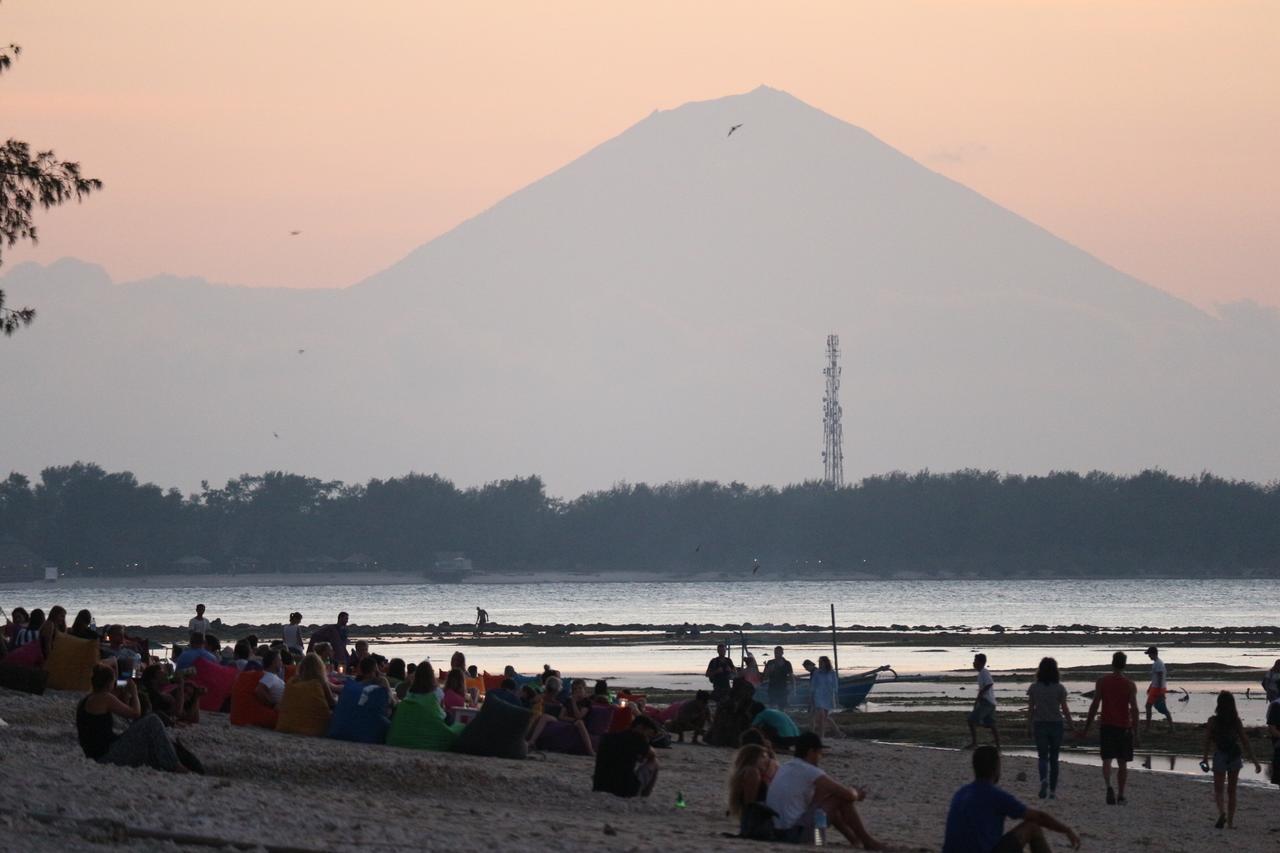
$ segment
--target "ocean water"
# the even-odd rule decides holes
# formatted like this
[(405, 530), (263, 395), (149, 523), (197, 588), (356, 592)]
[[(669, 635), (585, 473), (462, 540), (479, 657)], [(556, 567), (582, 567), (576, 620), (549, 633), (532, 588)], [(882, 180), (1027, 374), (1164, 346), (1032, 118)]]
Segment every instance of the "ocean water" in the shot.
[(1259, 579), (1199, 580), (829, 581), (653, 583), (541, 583), (501, 585), (439, 584), (364, 586), (201, 586), (152, 588), (141, 579), (136, 587), (91, 588), (38, 584), (0, 587), (0, 608), (64, 605), (70, 612), (90, 607), (99, 623), (116, 622), (137, 625), (185, 625), (198, 601), (208, 605), (207, 616), (231, 624), (284, 623), (290, 610), (302, 611), (305, 623), (329, 623), (340, 609), (350, 612), (353, 624), (471, 624), (478, 605), (486, 608), (493, 622), (512, 625), (609, 623), (830, 625), (829, 605), (835, 604), (838, 625), (961, 625), (969, 627), (1090, 624), (1102, 627), (1151, 627), (1280, 625), (1280, 581)]

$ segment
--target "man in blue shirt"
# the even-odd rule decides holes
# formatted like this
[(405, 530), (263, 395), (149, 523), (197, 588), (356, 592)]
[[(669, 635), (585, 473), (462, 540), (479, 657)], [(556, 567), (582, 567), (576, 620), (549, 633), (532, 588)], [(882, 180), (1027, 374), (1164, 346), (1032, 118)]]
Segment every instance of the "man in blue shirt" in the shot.
[(212, 663), (218, 663), (218, 659), (205, 648), (205, 635), (201, 633), (191, 633), (190, 638), (190, 644), (188, 649), (180, 654), (175, 663), (175, 669), (181, 671), (194, 666), (197, 659), (202, 659)]
[[(998, 786), (1000, 771), (1000, 758), (998, 750), (991, 746), (982, 746), (974, 751), (972, 758), (975, 781), (959, 789), (952, 799), (946, 822), (946, 831), (942, 853), (1017, 853), (1028, 849), (1034, 853), (1049, 853), (1051, 848), (1042, 830), (1046, 829), (1066, 835), (1073, 849), (1079, 848), (1080, 840), (1074, 831), (1046, 812), (1029, 808)], [(1003, 831), (1005, 817), (1022, 821), (1007, 832)]]

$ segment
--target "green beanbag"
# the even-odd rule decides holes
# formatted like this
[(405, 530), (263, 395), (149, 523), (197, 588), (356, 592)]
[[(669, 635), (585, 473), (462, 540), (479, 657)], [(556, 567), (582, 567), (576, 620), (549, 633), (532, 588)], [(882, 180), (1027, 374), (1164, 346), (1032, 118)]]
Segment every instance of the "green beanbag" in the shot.
[(408, 693), (396, 708), (385, 741), (388, 745), (434, 751), (451, 751), (463, 728), (462, 724), (446, 725), (441, 707), (434, 693)]

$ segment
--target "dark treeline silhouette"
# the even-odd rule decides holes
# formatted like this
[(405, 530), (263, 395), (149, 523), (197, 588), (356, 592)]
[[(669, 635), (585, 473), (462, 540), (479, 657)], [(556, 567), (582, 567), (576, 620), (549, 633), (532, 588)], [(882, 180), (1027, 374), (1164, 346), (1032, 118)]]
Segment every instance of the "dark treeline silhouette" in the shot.
[(87, 463), (45, 469), (36, 484), (17, 473), (0, 483), (0, 549), (35, 555), (67, 572), (139, 573), (320, 570), (430, 570), (436, 551), (463, 551), (480, 570), (655, 570), (681, 574), (717, 572), (748, 580), (758, 560), (758, 579), (814, 574), (1086, 575), (1275, 573), (1280, 564), (1280, 485), (1229, 481), (1209, 475), (1182, 479), (1157, 470), (1130, 476), (1065, 473), (1026, 477), (975, 471), (884, 475), (838, 490), (815, 482), (779, 488), (705, 482), (618, 486), (566, 501), (549, 496), (538, 476), (461, 489), (439, 476), (417, 474), (354, 485), (279, 472), (241, 478), (186, 496)]

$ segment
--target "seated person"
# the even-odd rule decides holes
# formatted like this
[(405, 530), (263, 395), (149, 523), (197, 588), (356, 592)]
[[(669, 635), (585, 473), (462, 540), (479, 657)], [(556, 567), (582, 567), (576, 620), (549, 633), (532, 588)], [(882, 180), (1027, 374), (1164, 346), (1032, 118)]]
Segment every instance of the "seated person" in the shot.
[(770, 782), (778, 770), (778, 764), (770, 748), (758, 743), (741, 746), (735, 755), (728, 782), (728, 811), (731, 816), (739, 818), (739, 836), (770, 841), (774, 836), (771, 820), (766, 825), (760, 815), (769, 815), (768, 811), (752, 807), (765, 805)]
[(852, 845), (871, 850), (885, 850), (885, 846), (869, 834), (862, 822), (854, 804), (867, 798), (866, 790), (841, 785), (819, 768), (825, 746), (816, 734), (806, 732), (799, 735), (794, 746), (795, 757), (779, 768), (768, 788), (765, 804), (775, 812), (774, 826), (782, 840), (796, 842), (812, 837), (816, 812), (821, 809), (827, 817), (829, 824), (843, 834)]
[(332, 709), (337, 702), (329, 682), (324, 664), (317, 654), (311, 653), (304, 657), (294, 678), (287, 683), (278, 707), (279, 713), (276, 731), (314, 736), (324, 736), (328, 730)]
[[(581, 754), (594, 755), (595, 750), (585, 724), (586, 710), (579, 706), (578, 699), (588, 699), (584, 681), (576, 679), (570, 693), (569, 701), (558, 705), (554, 703), (563, 686), (559, 676), (549, 676), (544, 683), (540, 714), (537, 702), (533, 705), (528, 741), (531, 749), (546, 735), (549, 740), (543, 742), (549, 746), (552, 741), (562, 745), (561, 738), (565, 737), (570, 727), (575, 730), (581, 745)], [(574, 751), (576, 749), (561, 747), (565, 751)]]
[(197, 633), (191, 633), (189, 647), (178, 656), (174, 665), (176, 670), (180, 671), (190, 669), (194, 667), (196, 659), (202, 659), (212, 663), (218, 663), (217, 657), (206, 649), (205, 635)]
[(648, 717), (638, 716), (629, 729), (604, 735), (597, 752), (593, 778), (593, 790), (610, 793), (620, 797), (648, 797), (656, 784), (659, 771), (657, 757), (650, 743), (651, 739), (659, 734), (657, 724)]
[(800, 730), (793, 720), (785, 712), (771, 708), (766, 708), (762, 703), (756, 702), (751, 706), (752, 715), (751, 725), (765, 731), (775, 746), (787, 748), (791, 747), (800, 734)]
[(438, 686), (434, 667), (425, 660), (415, 671), (411, 682), (405, 682), (407, 692), (392, 718), (390, 729), (387, 736), (387, 744), (394, 746), (441, 751), (450, 750), (464, 727), (461, 723), (450, 725), (445, 722), (445, 712), (438, 701), (441, 691)]
[(142, 696), (149, 711), (160, 717), (167, 725), (171, 726), (178, 722), (197, 724), (200, 719), (198, 698), (205, 690), (194, 685), (187, 685), (183, 673), (176, 673), (170, 682), (164, 667), (158, 664), (153, 664), (146, 667), (141, 678)]
[[(943, 853), (1015, 853), (1029, 848), (1036, 853), (1050, 849), (1042, 829), (1046, 829), (1066, 835), (1073, 849), (1080, 847), (1080, 840), (1074, 831), (1047, 813), (1027, 807), (1010, 794), (998, 787), (1000, 775), (1000, 755), (995, 747), (987, 745), (974, 750), (972, 759), (975, 781), (960, 788), (953, 797), (947, 816)], [(1003, 831), (1006, 817), (1022, 821), (1007, 832)]]
[(77, 614), (72, 625), (68, 630), (69, 635), (79, 638), (100, 641), (102, 636), (90, 627), (93, 621), (90, 611), (86, 609), (82, 609)]
[(262, 664), (263, 674), (255, 688), (255, 697), (264, 705), (275, 709), (282, 699), (286, 684), (283, 678), (284, 666), (279, 649), (269, 649), (262, 655)]
[(404, 660), (400, 658), (393, 658), (388, 661), (384, 674), (393, 689), (398, 688), (401, 682), (405, 681), (408, 677)]
[[(183, 749), (184, 762), (179, 756), (179, 750), (169, 738), (162, 720), (154, 714), (143, 715), (135, 681), (129, 680), (122, 689), (125, 702), (115, 693), (116, 673), (108, 666), (99, 665), (94, 668), (91, 678), (92, 691), (79, 702), (76, 709), (76, 724), (79, 743), (86, 756), (97, 762), (132, 767), (146, 766), (158, 770), (175, 772), (202, 771), (198, 761)], [(115, 734), (113, 724), (114, 715), (133, 721), (120, 735)]]
[(717, 746), (737, 747), (743, 732), (751, 727), (751, 720), (755, 715), (751, 710), (754, 703), (755, 686), (741, 677), (734, 679), (728, 697), (718, 703), (705, 741)]
[(590, 698), (591, 703), (599, 705), (612, 705), (613, 701), (610, 695), (609, 687), (606, 680), (600, 679), (595, 682)]
[(443, 696), (442, 705), (449, 714), (459, 709), (466, 707), (467, 703), (465, 681), (465, 671), (459, 668), (453, 668), (448, 672), (443, 689)]
[(514, 705), (519, 706), (524, 704), (517, 692), (516, 681), (512, 678), (508, 677), (503, 679), (501, 687), (487, 692), (486, 697), (486, 701), (492, 699)]
[(692, 742), (697, 743), (701, 737), (705, 737), (705, 731), (710, 720), (709, 704), (711, 697), (711, 692), (704, 690), (698, 690), (694, 699), (682, 703), (675, 717), (667, 725), (667, 729), (670, 733), (677, 734), (679, 742), (683, 742), (685, 732), (692, 732)]
[(143, 658), (142, 653), (137, 649), (136, 644), (127, 638), (122, 625), (116, 624), (108, 627), (102, 649), (103, 657), (114, 657), (117, 661), (128, 664), (127, 669), (133, 671), (140, 668)]

